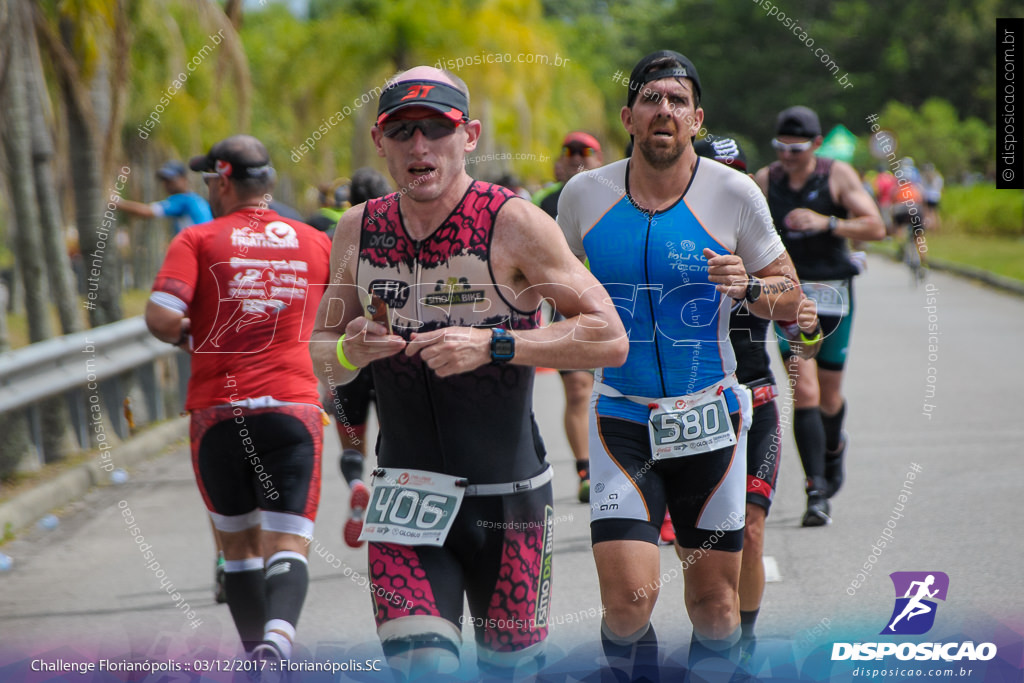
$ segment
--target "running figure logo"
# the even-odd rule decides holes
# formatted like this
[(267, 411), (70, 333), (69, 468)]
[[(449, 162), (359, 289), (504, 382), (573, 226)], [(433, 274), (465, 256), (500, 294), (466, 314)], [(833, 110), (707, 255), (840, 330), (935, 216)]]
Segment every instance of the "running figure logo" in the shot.
[(921, 635), (931, 629), (934, 623), (937, 604), (932, 599), (945, 601), (949, 584), (949, 576), (943, 572), (934, 571), (930, 572), (895, 572), (889, 575), (894, 584), (896, 594), (895, 607), (887, 625), (880, 634)]

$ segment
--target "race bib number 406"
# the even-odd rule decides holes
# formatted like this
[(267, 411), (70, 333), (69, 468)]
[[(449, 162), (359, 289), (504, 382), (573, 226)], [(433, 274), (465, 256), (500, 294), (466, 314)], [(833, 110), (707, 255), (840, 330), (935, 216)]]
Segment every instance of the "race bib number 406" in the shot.
[(651, 411), (649, 428), (653, 459), (657, 460), (701, 454), (734, 445), (737, 441), (727, 407), (725, 395), (713, 394), (694, 405), (688, 405), (684, 398), (668, 398), (660, 400)]
[(459, 478), (426, 471), (389, 469), (384, 477), (374, 476), (371, 498), (367, 508), (360, 540), (393, 543), (403, 545), (443, 545), (463, 499), (466, 487), (457, 485)]

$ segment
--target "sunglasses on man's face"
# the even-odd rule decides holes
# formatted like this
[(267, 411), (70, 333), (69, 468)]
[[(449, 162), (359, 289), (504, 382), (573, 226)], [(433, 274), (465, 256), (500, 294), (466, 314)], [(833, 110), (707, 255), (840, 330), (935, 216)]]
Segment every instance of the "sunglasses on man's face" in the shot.
[(574, 155), (582, 156), (586, 158), (594, 155), (595, 151), (593, 148), (580, 144), (571, 144), (563, 146), (562, 150), (565, 157), (570, 157)]
[(789, 153), (799, 153), (809, 150), (813, 145), (813, 140), (809, 140), (797, 143), (784, 143), (777, 139), (773, 139), (771, 143), (773, 148), (780, 152)]
[(407, 141), (412, 138), (416, 130), (420, 131), (427, 140), (436, 140), (453, 134), (462, 121), (456, 122), (446, 118), (426, 118), (428, 119), (409, 120), (387, 121), (380, 126), (383, 136), (402, 142)]

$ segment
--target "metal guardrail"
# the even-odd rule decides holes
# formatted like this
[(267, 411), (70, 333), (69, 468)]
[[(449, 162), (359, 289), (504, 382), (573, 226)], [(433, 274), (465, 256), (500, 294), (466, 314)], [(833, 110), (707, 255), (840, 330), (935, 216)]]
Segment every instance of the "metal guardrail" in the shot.
[(89, 448), (91, 444), (87, 421), (89, 395), (98, 394), (105, 413), (119, 437), (126, 439), (130, 432), (122, 403), (127, 396), (126, 375), (133, 372), (141, 388), (148, 418), (153, 421), (165, 417), (163, 393), (155, 362), (179, 354), (177, 385), (183, 397), (189, 369), (188, 354), (156, 339), (148, 331), (142, 316), (52, 339), (0, 354), (0, 414), (27, 409), (32, 439), (42, 461), (42, 429), (38, 402), (61, 396), (67, 397), (73, 425), (80, 447)]

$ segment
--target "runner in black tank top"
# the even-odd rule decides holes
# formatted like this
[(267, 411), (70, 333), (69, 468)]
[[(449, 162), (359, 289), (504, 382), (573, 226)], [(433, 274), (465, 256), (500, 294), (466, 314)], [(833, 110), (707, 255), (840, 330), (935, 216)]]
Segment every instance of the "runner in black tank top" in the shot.
[[(494, 484), (528, 479), (545, 470), (544, 451), (532, 414), (533, 367), (489, 364), (472, 373), (440, 378), (428, 368), (419, 355), (397, 354), (371, 364), (382, 422), (387, 421), (390, 428), (381, 432), (377, 448), (381, 467), (412, 467), (464, 477), (472, 484)], [(510, 330), (535, 329), (539, 324), (539, 310), (522, 311), (506, 300), (489, 271), (492, 232), (499, 210), (516, 195), (503, 187), (475, 181), (447, 220), (423, 241), (410, 239), (402, 224), (397, 194), (366, 202), (356, 281), (361, 289), (380, 296), (392, 312), (394, 333), (408, 340), (413, 333), (454, 326), (499, 327)], [(487, 444), (488, 458), (481, 458), (481, 445)], [(481, 301), (491, 301), (490, 307), (480, 306)]]
[[(604, 289), (572, 255), (556, 224), (543, 211), (500, 187), (474, 181), (465, 171), (465, 154), (475, 148), (482, 126), (469, 118), (466, 86), (454, 74), (429, 67), (416, 67), (400, 75), (382, 92), (372, 138), (400, 191), (349, 210), (339, 221), (332, 250), (331, 281), (318, 312), (311, 349), (320, 378), (329, 386), (350, 382), (360, 371), (373, 373), (380, 413), (379, 460), (362, 535), (367, 540), (375, 619), (388, 664), (404, 680), (456, 670), (465, 623), (473, 624), (480, 670), (486, 677), (511, 678), (514, 667), (539, 665), (547, 633), (552, 581), (552, 511), (551, 474), (532, 414), (533, 366), (560, 368), (620, 366), (629, 348), (621, 322)], [(538, 324), (537, 307), (549, 297), (568, 319), (542, 328)]]
[(820, 214), (845, 219), (848, 214), (846, 208), (833, 202), (829, 188), (829, 176), (834, 163), (832, 159), (816, 157), (814, 170), (800, 188), (795, 191), (790, 185), (790, 178), (780, 162), (776, 161), (769, 166), (769, 185), (768, 200), (772, 218), (795, 265), (801, 281), (815, 281), (843, 279), (855, 276), (858, 272), (850, 260), (847, 239), (829, 231), (812, 234), (787, 229), (784, 218), (794, 209), (805, 208)]
[[(802, 526), (821, 526), (831, 522), (831, 508), (828, 498), (836, 493), (844, 481), (843, 462), (848, 440), (842, 429), (845, 407), (841, 386), (853, 314), (852, 278), (859, 271), (850, 260), (846, 240), (878, 240), (884, 238), (884, 227), (876, 206), (863, 187), (855, 171), (846, 162), (817, 158), (814, 151), (821, 146), (821, 128), (816, 113), (800, 105), (780, 112), (776, 125), (777, 136), (772, 142), (779, 160), (757, 172), (755, 178), (767, 198), (773, 219), (796, 266), (806, 295), (815, 301), (825, 338), (816, 359), (816, 373), (802, 358), (787, 362), (787, 368), (794, 377), (794, 435), (806, 474), (807, 506)], [(788, 361), (791, 356), (789, 346), (779, 334), (782, 356)]]

